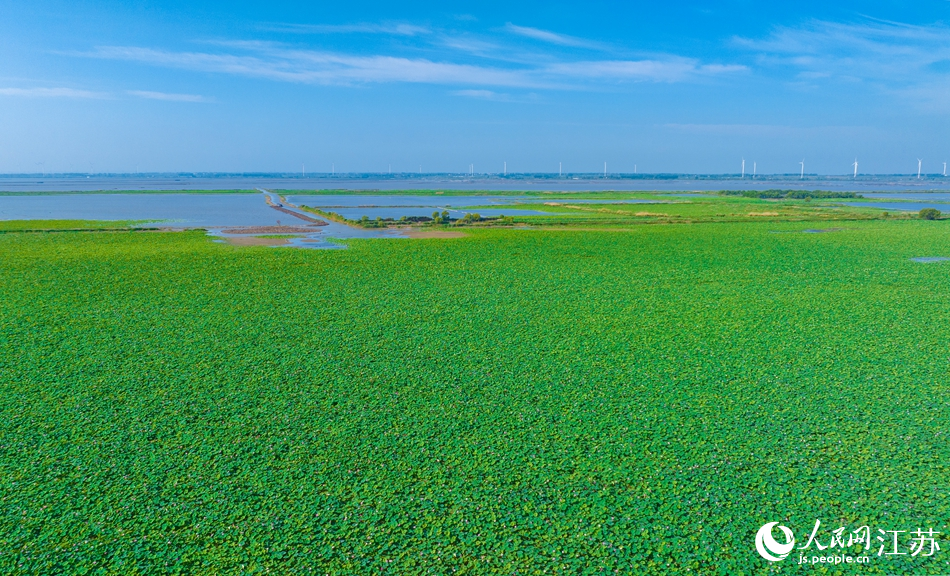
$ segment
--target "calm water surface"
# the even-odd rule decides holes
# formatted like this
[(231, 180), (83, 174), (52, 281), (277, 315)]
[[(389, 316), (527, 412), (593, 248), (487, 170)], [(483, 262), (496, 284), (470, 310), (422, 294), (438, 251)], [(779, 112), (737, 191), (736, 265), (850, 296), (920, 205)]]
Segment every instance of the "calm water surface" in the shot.
[(919, 211), (925, 208), (933, 208), (943, 211), (950, 211), (950, 205), (930, 202), (861, 202), (841, 202), (850, 206), (860, 207), (879, 208), (884, 210), (903, 211)]
[(270, 208), (265, 202), (262, 194), (84, 194), (76, 195), (0, 196), (0, 220), (61, 219), (106, 220), (145, 220), (160, 221), (170, 226), (191, 227), (275, 225), (278, 220), (288, 223), (294, 218)]
[(699, 179), (685, 178), (605, 178), (592, 176), (553, 178), (481, 176), (473, 178), (446, 175), (394, 176), (388, 177), (376, 174), (359, 177), (318, 175), (309, 177), (287, 175), (283, 177), (222, 175), (218, 177), (161, 175), (145, 176), (52, 176), (44, 177), (0, 176), (0, 191), (30, 192), (35, 191), (154, 190), (219, 190), (238, 189), (253, 190), (257, 188), (292, 190), (338, 189), (343, 190), (413, 190), (565, 191), (571, 192), (617, 190), (622, 191), (712, 191), (717, 190), (816, 189), (842, 191), (906, 191), (933, 190), (950, 191), (950, 179), (932, 175), (921, 179), (904, 176), (849, 179), (808, 176), (803, 180), (786, 176), (772, 176), (756, 178), (720, 177)]

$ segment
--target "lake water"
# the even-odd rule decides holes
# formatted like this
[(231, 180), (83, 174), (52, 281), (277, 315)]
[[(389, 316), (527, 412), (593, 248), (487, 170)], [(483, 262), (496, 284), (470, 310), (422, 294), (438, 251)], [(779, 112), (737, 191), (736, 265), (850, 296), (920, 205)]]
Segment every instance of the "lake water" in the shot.
[(249, 226), (275, 225), (279, 219), (284, 223), (302, 223), (294, 218), (271, 208), (264, 202), (263, 194), (106, 194), (11, 196), (0, 196), (0, 220), (60, 219), (103, 220), (153, 220), (177, 227)]
[(950, 193), (943, 193), (935, 192), (933, 193), (866, 193), (862, 195), (867, 198), (901, 200), (931, 202), (950, 202)]
[(947, 204), (920, 202), (843, 202), (841, 203), (851, 206), (860, 207), (879, 208), (884, 210), (901, 211), (912, 211), (916, 212), (926, 208), (933, 208), (943, 211), (950, 211), (950, 205)]
[(602, 178), (587, 174), (577, 177), (564, 177), (521, 175), (504, 177), (497, 175), (481, 175), (473, 178), (456, 175), (411, 175), (405, 174), (390, 176), (375, 174), (338, 176), (316, 175), (305, 177), (290, 175), (238, 176), (234, 175), (198, 176), (158, 174), (145, 176), (124, 175), (14, 176), (0, 176), (0, 191), (26, 192), (35, 191), (154, 190), (203, 190), (252, 189), (303, 190), (326, 189), (355, 190), (431, 190), (558, 191), (570, 192), (615, 190), (622, 191), (688, 191), (791, 189), (850, 191), (909, 191), (932, 190), (950, 191), (950, 178), (928, 176), (922, 179), (907, 176), (851, 178), (806, 176), (804, 180), (786, 175), (752, 178), (724, 177), (655, 176), (647, 175)]
[[(206, 228), (214, 234), (220, 234), (221, 229), (231, 227), (289, 225), (300, 226), (308, 223), (267, 206), (263, 193), (235, 194), (91, 194), (76, 194), (23, 196), (0, 196), (0, 220), (38, 220), (61, 219), (96, 220), (141, 220), (175, 228)], [(349, 239), (361, 238), (400, 237), (402, 232), (394, 230), (357, 228), (331, 221), (311, 233), (309, 239), (319, 242), (305, 242), (301, 239), (292, 240), (290, 244), (301, 247), (335, 247), (320, 239), (329, 238)], [(369, 217), (431, 216), (433, 207), (407, 208), (357, 208), (334, 210), (349, 218), (358, 219), (365, 214)], [(547, 213), (538, 211), (509, 209), (481, 209), (476, 211), (484, 216), (493, 216), (503, 213), (510, 215), (543, 215)], [(466, 212), (451, 208), (453, 218), (462, 218)], [(386, 202), (395, 197), (381, 197), (380, 202)], [(485, 198), (477, 198), (480, 204)]]

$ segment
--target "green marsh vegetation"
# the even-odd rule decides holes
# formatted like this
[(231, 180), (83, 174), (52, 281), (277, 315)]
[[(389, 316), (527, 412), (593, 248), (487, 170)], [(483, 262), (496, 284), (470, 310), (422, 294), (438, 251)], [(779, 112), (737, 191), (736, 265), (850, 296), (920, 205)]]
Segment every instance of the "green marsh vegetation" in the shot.
[[(817, 517), (825, 527), (870, 525), (894, 531), (950, 524), (947, 354), (950, 320), (948, 263), (917, 264), (908, 257), (950, 254), (946, 222), (889, 219), (838, 224), (839, 231), (806, 235), (800, 222), (760, 222), (547, 230), (470, 229), (464, 238), (432, 240), (351, 240), (343, 251), (278, 250), (217, 245), (201, 233), (0, 234), (0, 540), (2, 573), (337, 573), (669, 573), (746, 574), (768, 570), (752, 544), (757, 528), (778, 519), (806, 537)], [(931, 557), (878, 558), (861, 573), (946, 573), (945, 551)], [(792, 557), (779, 568), (795, 573)]]
[(153, 221), (137, 221), (133, 220), (121, 221), (75, 220), (0, 220), (0, 233), (14, 231), (19, 232), (36, 231), (34, 232), (53, 231), (107, 230), (132, 228), (150, 224)]

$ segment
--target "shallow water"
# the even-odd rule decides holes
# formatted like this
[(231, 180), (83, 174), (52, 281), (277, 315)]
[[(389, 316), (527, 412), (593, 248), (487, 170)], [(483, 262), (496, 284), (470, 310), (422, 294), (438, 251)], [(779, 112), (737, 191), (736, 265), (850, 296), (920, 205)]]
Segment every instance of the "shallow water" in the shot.
[(939, 262), (946, 261), (950, 261), (950, 258), (946, 257), (918, 257), (914, 258), (909, 259), (914, 262), (923, 263)]
[(265, 202), (262, 194), (85, 194), (81, 195), (7, 196), (0, 196), (0, 220), (64, 219), (97, 220), (141, 220), (162, 221), (163, 225), (179, 227), (247, 226), (274, 225), (279, 220), (286, 224), (296, 219), (271, 208)]
[(950, 202), (950, 193), (938, 193), (865, 193), (862, 195), (868, 198), (889, 199), (928, 202)]
[[(20, 196), (0, 196), (0, 220), (70, 219), (89, 220), (143, 220), (158, 225), (174, 228), (206, 228), (213, 234), (219, 234), (222, 228), (253, 226), (307, 225), (307, 222), (273, 209), (266, 204), (263, 194), (177, 194), (99, 194)], [(399, 234), (384, 230), (354, 228), (333, 221), (314, 232), (317, 238), (366, 238), (389, 237)]]
[(849, 206), (860, 207), (879, 208), (884, 210), (901, 211), (911, 211), (916, 212), (926, 208), (933, 208), (943, 211), (950, 211), (950, 205), (946, 204), (934, 203), (908, 202), (876, 202), (872, 203), (866, 202), (841, 202)]

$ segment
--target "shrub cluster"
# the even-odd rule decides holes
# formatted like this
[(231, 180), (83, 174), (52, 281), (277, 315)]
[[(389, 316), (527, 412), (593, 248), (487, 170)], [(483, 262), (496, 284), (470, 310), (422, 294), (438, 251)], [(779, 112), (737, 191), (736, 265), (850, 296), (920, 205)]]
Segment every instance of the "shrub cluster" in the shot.
[(435, 224), (450, 224), (451, 222), (450, 213), (447, 211), (442, 211), (441, 214), (436, 210), (432, 215), (432, 222)]

